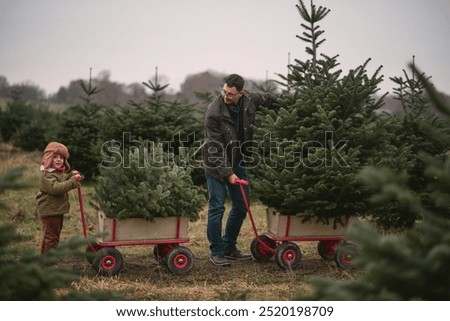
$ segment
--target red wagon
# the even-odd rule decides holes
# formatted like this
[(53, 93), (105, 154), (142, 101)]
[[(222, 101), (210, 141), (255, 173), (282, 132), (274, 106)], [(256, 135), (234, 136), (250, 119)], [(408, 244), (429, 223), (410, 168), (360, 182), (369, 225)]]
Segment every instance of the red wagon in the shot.
[[(151, 221), (144, 218), (136, 218), (116, 219), (107, 218), (103, 212), (99, 211), (98, 216), (99, 236), (93, 241), (89, 243), (86, 249), (86, 258), (93, 268), (100, 274), (106, 276), (110, 276), (117, 275), (123, 267), (123, 258), (117, 247), (126, 246), (144, 246), (153, 245), (153, 254), (156, 260), (167, 267), (170, 272), (177, 274), (183, 274), (187, 273), (192, 269), (194, 262), (194, 257), (191, 250), (179, 244), (190, 242), (187, 234), (188, 228), (188, 218), (184, 217), (158, 217)], [(79, 184), (78, 189), (78, 194), (83, 234), (87, 240), (88, 236), (81, 187)]]
[(335, 221), (335, 224), (331, 224), (317, 217), (306, 220), (302, 217), (290, 215), (282, 215), (272, 208), (267, 208), (266, 215), (267, 227), (267, 231), (261, 234), (258, 233), (244, 189), (243, 185), (248, 185), (248, 181), (244, 180), (237, 180), (243, 197), (255, 236), (251, 244), (250, 249), (253, 256), (257, 261), (266, 261), (275, 256), (275, 260), (278, 266), (285, 270), (296, 268), (301, 263), (302, 253), (300, 247), (295, 242), (314, 241), (318, 242), (317, 249), (319, 254), (323, 259), (330, 260), (334, 260), (339, 267), (345, 269), (350, 269), (354, 268), (352, 261), (358, 254), (358, 247), (346, 240), (346, 233), (348, 226), (354, 223), (357, 219), (353, 217), (343, 217)]

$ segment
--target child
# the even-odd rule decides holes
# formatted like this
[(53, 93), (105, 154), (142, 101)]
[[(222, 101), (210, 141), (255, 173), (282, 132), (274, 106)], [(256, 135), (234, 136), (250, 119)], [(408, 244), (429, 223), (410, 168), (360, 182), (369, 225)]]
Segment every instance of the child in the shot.
[(41, 246), (41, 255), (58, 245), (63, 224), (63, 215), (69, 212), (69, 208), (68, 191), (77, 187), (78, 183), (81, 179), (81, 175), (76, 170), (70, 174), (66, 174), (71, 169), (68, 163), (69, 153), (67, 147), (60, 143), (56, 142), (49, 143), (44, 151), (44, 155), (40, 169), (41, 173), (39, 185), (39, 192), (36, 196), (37, 209), (37, 213), (41, 219), (43, 232), (43, 240)]

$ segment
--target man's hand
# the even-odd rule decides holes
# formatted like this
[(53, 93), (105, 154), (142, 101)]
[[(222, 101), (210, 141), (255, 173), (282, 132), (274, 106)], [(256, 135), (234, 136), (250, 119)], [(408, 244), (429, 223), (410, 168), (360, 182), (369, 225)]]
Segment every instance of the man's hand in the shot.
[(234, 185), (238, 184), (234, 181), (239, 178), (234, 174), (230, 174), (232, 175), (228, 176), (228, 181), (232, 184), (236, 184)]

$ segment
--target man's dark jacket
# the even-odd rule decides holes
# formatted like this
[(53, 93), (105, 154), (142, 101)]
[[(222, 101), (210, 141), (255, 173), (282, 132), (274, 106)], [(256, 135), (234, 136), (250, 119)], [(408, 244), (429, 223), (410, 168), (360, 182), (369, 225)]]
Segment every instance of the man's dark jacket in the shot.
[[(208, 108), (205, 117), (205, 134), (206, 142), (203, 148), (203, 164), (206, 173), (221, 181), (233, 173), (232, 169), (236, 159), (236, 155), (239, 155), (238, 148), (244, 157), (249, 153), (248, 149), (253, 139), (253, 125), (255, 121), (255, 116), (258, 106), (271, 107), (273, 102), (273, 98), (267, 94), (261, 93), (250, 93), (244, 91), (244, 95), (240, 99), (239, 104), (241, 107), (239, 131), (230, 114), (229, 108), (224, 102), (222, 96), (217, 96)], [(244, 145), (246, 148), (239, 148)]]

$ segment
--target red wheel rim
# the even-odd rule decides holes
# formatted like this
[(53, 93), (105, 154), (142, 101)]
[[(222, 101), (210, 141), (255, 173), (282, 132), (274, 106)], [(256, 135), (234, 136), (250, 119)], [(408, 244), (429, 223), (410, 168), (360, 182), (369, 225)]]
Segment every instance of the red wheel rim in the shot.
[(161, 257), (165, 257), (170, 250), (174, 247), (172, 244), (165, 244), (167, 245), (162, 245), (161, 253), (159, 253)]
[(270, 244), (264, 242), (264, 244), (259, 243), (258, 250), (260, 254), (264, 255), (272, 253), (272, 252), (267, 249), (267, 247), (271, 248)]
[(285, 263), (290, 265), (291, 264), (295, 262), (297, 258), (297, 255), (295, 251), (290, 249), (289, 249), (285, 251), (283, 255), (283, 259)]
[(354, 256), (350, 253), (344, 253), (342, 257), (344, 263), (350, 265), (352, 261), (353, 257)]
[(174, 266), (178, 269), (182, 269), (188, 266), (189, 261), (187, 256), (185, 254), (179, 253), (181, 254), (177, 254), (173, 259), (173, 262)]
[(115, 257), (110, 255), (107, 255), (103, 257), (101, 261), (101, 266), (103, 270), (107, 270), (108, 271), (113, 270), (117, 263)]
[(330, 253), (330, 255), (335, 253), (336, 251), (337, 246), (338, 242), (339, 241), (330, 241), (326, 243), (325, 250), (329, 255)]

